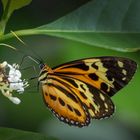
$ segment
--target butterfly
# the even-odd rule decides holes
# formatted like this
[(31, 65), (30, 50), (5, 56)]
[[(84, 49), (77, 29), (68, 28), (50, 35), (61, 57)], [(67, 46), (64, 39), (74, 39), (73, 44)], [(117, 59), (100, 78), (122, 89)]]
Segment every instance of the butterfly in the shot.
[(44, 101), (47, 106), (54, 114), (59, 120), (64, 122), (70, 125), (81, 127), (90, 125), (91, 119), (99, 119), (108, 117), (112, 115), (114, 111), (114, 105), (111, 99), (112, 96), (126, 85), (132, 78), (136, 70), (137, 66), (136, 62), (130, 59), (126, 58), (118, 57), (107, 56), (105, 57), (94, 57), (77, 60), (60, 65), (56, 67), (52, 68), (45, 64), (40, 64), (40, 69), (41, 69), (38, 80), (41, 85), (42, 89), (43, 97)]

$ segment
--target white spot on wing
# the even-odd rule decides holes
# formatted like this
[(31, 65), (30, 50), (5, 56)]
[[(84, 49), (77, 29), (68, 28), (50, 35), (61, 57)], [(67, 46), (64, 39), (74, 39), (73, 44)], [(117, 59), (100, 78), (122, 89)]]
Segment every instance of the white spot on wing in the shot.
[(124, 69), (123, 68), (122, 73), (125, 75), (127, 75), (127, 71)]
[(124, 62), (118, 61), (118, 66), (122, 68), (124, 64), (122, 63)]

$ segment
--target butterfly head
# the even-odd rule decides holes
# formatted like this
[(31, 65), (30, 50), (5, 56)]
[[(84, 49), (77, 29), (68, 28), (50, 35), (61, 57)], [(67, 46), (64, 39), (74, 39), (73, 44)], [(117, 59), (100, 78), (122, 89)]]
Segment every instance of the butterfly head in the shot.
[(48, 73), (51, 73), (52, 69), (47, 65), (43, 63), (40, 63), (39, 68), (40, 66), (41, 71), (40, 72), (39, 79), (38, 79), (41, 83), (45, 83), (44, 84), (48, 82), (47, 77), (48, 79)]
[(44, 63), (40, 63), (39, 66), (39, 67), (41, 70), (44, 69), (45, 65)]

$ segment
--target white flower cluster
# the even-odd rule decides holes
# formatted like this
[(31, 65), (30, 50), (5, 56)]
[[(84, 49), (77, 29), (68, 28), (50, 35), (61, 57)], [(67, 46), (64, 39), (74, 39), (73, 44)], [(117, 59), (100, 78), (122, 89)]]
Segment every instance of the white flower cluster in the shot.
[(28, 82), (24, 79), (23, 81), (21, 78), (22, 75), (19, 69), (19, 65), (15, 64), (12, 65), (8, 64), (6, 61), (0, 64), (0, 89), (3, 95), (13, 102), (13, 103), (18, 104), (21, 102), (19, 98), (15, 97), (14, 98), (12, 92), (17, 91), (15, 92), (22, 93), (23, 93), (25, 88), (28, 86)]

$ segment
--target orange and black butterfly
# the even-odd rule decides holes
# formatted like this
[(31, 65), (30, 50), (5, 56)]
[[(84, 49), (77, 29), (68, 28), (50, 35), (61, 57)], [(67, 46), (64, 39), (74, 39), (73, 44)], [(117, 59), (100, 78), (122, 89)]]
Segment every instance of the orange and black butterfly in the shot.
[(132, 78), (136, 70), (137, 66), (136, 62), (127, 58), (115, 57), (107, 56), (109, 57), (96, 57), (83, 59), (70, 62), (63, 64), (52, 69), (45, 64), (40, 64), (41, 71), (38, 79), (40, 84), (41, 84), (43, 95), (44, 100), (46, 104), (59, 120), (71, 125), (77, 126), (81, 127), (89, 125), (91, 119), (99, 119), (111, 116), (114, 111), (114, 105), (111, 99), (112, 96), (126, 85)]

